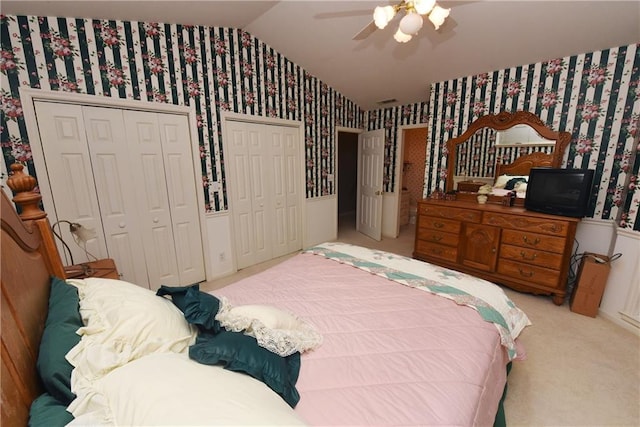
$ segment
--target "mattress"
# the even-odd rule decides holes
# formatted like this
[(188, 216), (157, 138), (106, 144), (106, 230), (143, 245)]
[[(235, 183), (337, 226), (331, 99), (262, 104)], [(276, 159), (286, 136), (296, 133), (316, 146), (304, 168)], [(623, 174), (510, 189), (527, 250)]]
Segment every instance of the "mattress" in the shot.
[(309, 322), (322, 334), (323, 343), (318, 349), (304, 353), (297, 387), (301, 398), (295, 410), (308, 425), (492, 425), (506, 382), (506, 367), (509, 357), (496, 326), (482, 318), (478, 310), (455, 301), (414, 287), (404, 285), (381, 275), (313, 253), (301, 253), (269, 269), (211, 293), (218, 297), (225, 297), (232, 305), (253, 304), (268, 304), (293, 313)]

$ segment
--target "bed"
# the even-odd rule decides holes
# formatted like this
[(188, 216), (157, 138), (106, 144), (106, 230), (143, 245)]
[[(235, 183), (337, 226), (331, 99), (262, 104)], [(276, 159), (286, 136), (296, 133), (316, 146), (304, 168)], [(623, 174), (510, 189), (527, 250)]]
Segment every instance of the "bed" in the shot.
[(509, 164), (496, 163), (496, 179), (492, 186), (491, 195), (501, 197), (513, 191), (515, 192), (518, 199), (525, 199), (529, 172), (533, 167), (552, 167), (554, 158), (553, 154), (541, 152), (535, 152), (521, 156), (513, 162)]
[[(32, 191), (36, 180), (23, 174), (21, 165), (13, 165), (11, 183), (22, 220), (3, 191), (2, 200), (2, 425), (23, 425), (45, 419), (51, 426), (54, 407), (60, 424), (131, 425), (261, 424), (280, 425), (488, 425), (505, 423), (500, 403), (506, 390), (507, 367), (525, 356), (517, 336), (530, 322), (499, 287), (473, 277), (397, 255), (334, 242), (315, 246), (269, 269), (211, 293), (200, 292), (198, 286), (180, 287), (163, 286), (157, 293), (122, 281), (102, 278), (67, 280), (44, 212), (38, 209), (39, 195)], [(66, 310), (67, 336), (75, 343), (61, 353), (60, 346), (46, 347), (52, 340), (50, 325), (61, 310)], [(41, 372), (41, 368), (57, 352), (72, 369), (69, 379)], [(70, 403), (61, 403), (49, 388), (63, 384)]]

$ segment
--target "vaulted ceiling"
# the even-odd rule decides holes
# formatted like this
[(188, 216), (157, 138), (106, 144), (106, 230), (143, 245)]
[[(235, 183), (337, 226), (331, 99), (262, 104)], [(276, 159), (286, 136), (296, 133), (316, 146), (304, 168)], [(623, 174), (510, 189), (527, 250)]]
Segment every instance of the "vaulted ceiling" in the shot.
[(385, 30), (376, 30), (363, 40), (352, 40), (353, 36), (370, 23), (373, 9), (379, 5), (394, 4), (398, 1), (188, 1), (184, 0), (164, 1), (60, 1), (4, 0), (0, 6), (2, 14), (54, 16), (188, 24), (240, 28), (252, 34), (365, 109), (381, 108), (378, 101), (396, 99), (390, 105), (405, 104), (427, 100), (431, 83), (469, 75), (640, 42), (640, 1), (459, 1), (443, 0), (438, 3), (451, 8), (451, 16), (437, 32), (427, 20), (421, 31), (407, 44), (399, 44), (392, 38), (398, 23), (397, 17)]

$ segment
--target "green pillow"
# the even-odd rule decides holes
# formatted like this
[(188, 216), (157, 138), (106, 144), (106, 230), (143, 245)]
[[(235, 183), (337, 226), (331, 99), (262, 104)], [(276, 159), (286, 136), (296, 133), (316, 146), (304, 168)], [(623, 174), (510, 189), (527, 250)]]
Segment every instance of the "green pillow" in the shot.
[(257, 340), (253, 337), (237, 332), (232, 332), (222, 329), (216, 334), (200, 332), (195, 344), (188, 349), (190, 358), (204, 364), (210, 365), (221, 364), (228, 370), (243, 372), (263, 382), (282, 397), (292, 408), (296, 406), (300, 398), (295, 386), (298, 378), (300, 367), (300, 353), (298, 352), (286, 357), (282, 357), (258, 345)]
[(30, 408), (28, 426), (33, 427), (53, 427), (64, 426), (71, 422), (74, 418), (73, 415), (66, 410), (66, 406), (47, 393), (44, 393), (35, 399), (32, 403)]
[(505, 185), (504, 189), (507, 190), (514, 190), (516, 185), (517, 184), (521, 182), (527, 183), (527, 178), (517, 177), (509, 180)]
[(173, 286), (161, 285), (155, 294), (158, 296), (165, 296), (167, 295), (171, 297), (171, 301), (184, 313), (186, 304), (185, 300), (185, 296), (188, 290), (192, 288), (199, 291), (199, 283), (186, 286)]
[(173, 287), (162, 285), (155, 294), (161, 296), (170, 295), (173, 303), (183, 312), (184, 316), (188, 323), (198, 326), (200, 330), (203, 330), (216, 333), (221, 329), (220, 323), (214, 318), (218, 313), (220, 306), (220, 300), (212, 295), (199, 290), (199, 284), (195, 284), (189, 286)]
[(65, 406), (69, 405), (76, 396), (71, 391), (70, 380), (73, 367), (65, 358), (66, 354), (80, 341), (80, 336), (75, 333), (83, 324), (79, 311), (79, 300), (77, 288), (56, 277), (52, 277), (48, 313), (39, 350), (37, 362), (37, 369), (46, 391)]

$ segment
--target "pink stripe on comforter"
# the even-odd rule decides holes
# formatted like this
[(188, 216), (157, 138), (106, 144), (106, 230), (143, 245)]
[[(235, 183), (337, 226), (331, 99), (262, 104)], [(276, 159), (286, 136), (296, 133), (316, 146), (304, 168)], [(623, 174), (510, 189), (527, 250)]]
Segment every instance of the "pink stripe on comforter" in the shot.
[(492, 425), (506, 379), (507, 358), (496, 328), (490, 323), (483, 321), (476, 311), (445, 299), (312, 254), (299, 254), (275, 267), (212, 293), (218, 296), (226, 296), (232, 305), (253, 304), (268, 304), (292, 312), (313, 324), (323, 335), (323, 344), (316, 350), (303, 354), (300, 375), (297, 386), (301, 399), (295, 410), (308, 424), (316, 425)]

